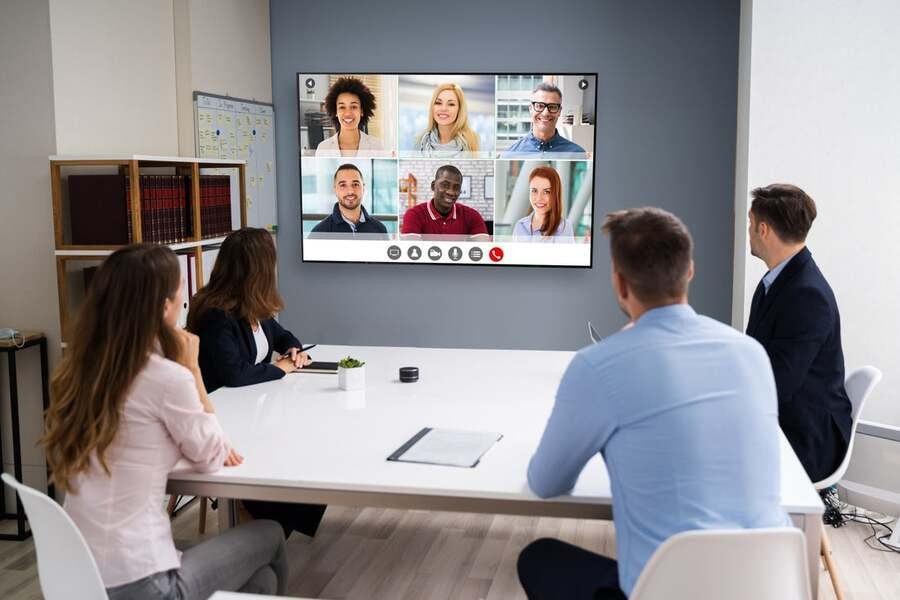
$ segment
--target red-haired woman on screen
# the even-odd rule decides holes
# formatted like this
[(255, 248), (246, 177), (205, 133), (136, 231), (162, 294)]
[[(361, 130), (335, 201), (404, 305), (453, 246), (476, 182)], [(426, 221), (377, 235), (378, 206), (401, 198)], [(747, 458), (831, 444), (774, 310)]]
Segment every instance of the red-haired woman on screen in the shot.
[(531, 206), (531, 213), (517, 222), (514, 227), (513, 238), (517, 241), (574, 242), (574, 235), (572, 225), (562, 217), (561, 184), (560, 178), (556, 170), (548, 166), (541, 166), (532, 170), (529, 175), (529, 198)]

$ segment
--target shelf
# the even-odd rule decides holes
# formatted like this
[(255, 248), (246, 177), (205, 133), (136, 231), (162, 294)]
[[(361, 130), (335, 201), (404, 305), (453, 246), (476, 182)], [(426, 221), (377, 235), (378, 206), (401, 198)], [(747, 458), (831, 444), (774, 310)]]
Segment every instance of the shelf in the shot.
[[(55, 250), (55, 256), (60, 257), (102, 257), (110, 255), (119, 248), (123, 246), (112, 248), (102, 248), (98, 249), (94, 248)], [(209, 238), (197, 241), (193, 240), (184, 242), (168, 244), (160, 244), (167, 246), (174, 251), (200, 247), (204, 247), (218, 245), (224, 242), (226, 236), (219, 236), (221, 237)]]
[(148, 155), (50, 155), (49, 160), (53, 163), (64, 165), (101, 165), (128, 164), (133, 161), (137, 161), (141, 163), (151, 163), (155, 165), (188, 164), (198, 163), (203, 168), (218, 168), (238, 167), (246, 164), (246, 160), (232, 159), (218, 159), (187, 157), (172, 157)]
[[(201, 183), (201, 169), (234, 169), (236, 173), (226, 175), (238, 184), (237, 201), (240, 215), (239, 228), (247, 225), (246, 160), (162, 156), (137, 154), (105, 155), (50, 155), (51, 198), (53, 218), (60, 326), (64, 349), (69, 333), (70, 311), (76, 309), (82, 300), (85, 286), (77, 275), (82, 268), (79, 262), (100, 263), (108, 256), (126, 245), (78, 245), (65, 243), (68, 215), (63, 186), (67, 180), (62, 170), (77, 167), (117, 167), (118, 175), (130, 177), (130, 183), (125, 192), (129, 207), (130, 230), (139, 238), (142, 231), (143, 202), (159, 200), (175, 200), (174, 205), (156, 206), (165, 210), (176, 208), (175, 213), (162, 213), (169, 216), (177, 214), (182, 200), (189, 201), (192, 226), (175, 218), (175, 232), (171, 228), (166, 232), (169, 237), (191, 231), (198, 235), (204, 233), (204, 207), (219, 208), (225, 205), (217, 202), (202, 206)], [(204, 270), (212, 270), (213, 264), (204, 264), (204, 249), (223, 244), (226, 235), (217, 235), (209, 238), (193, 239), (177, 243), (161, 244), (179, 253), (179, 260), (188, 260), (187, 265), (192, 265), (191, 281), (203, 281)], [(150, 177), (174, 177), (170, 174), (144, 173), (143, 169), (165, 167), (167, 172), (174, 169), (174, 176), (190, 183), (190, 194), (170, 196), (161, 198), (143, 194), (149, 187), (144, 188), (143, 175)], [(104, 207), (117, 200), (118, 189), (115, 194), (106, 194), (94, 209), (102, 219)], [(225, 221), (210, 224), (213, 231), (229, 227)], [(85, 238), (123, 240), (126, 236)], [(172, 227), (172, 220), (164, 222), (166, 227)], [(229, 194), (233, 203), (235, 194)], [(154, 189), (167, 189), (164, 185)], [(230, 228), (236, 225), (232, 219)]]

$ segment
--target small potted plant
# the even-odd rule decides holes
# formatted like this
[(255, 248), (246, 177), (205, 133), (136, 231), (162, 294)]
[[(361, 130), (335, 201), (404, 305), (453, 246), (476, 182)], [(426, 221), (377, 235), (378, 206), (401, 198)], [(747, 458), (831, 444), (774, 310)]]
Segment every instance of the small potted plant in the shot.
[(344, 390), (360, 390), (365, 388), (365, 363), (349, 356), (339, 360), (338, 367), (338, 379), (339, 387)]

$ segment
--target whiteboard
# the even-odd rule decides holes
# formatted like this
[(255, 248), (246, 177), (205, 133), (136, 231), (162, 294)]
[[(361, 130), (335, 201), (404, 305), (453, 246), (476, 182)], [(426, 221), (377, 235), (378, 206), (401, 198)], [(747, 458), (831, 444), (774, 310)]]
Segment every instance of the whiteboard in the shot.
[[(241, 159), (246, 161), (247, 209), (248, 226), (265, 228), (273, 232), (277, 230), (277, 207), (274, 132), (274, 106), (269, 104), (194, 91), (195, 131), (195, 145), (197, 158)], [(239, 203), (232, 203), (232, 225), (237, 228), (240, 222)], [(239, 184), (236, 178), (232, 178), (232, 199), (239, 195)], [(204, 174), (229, 174), (229, 170), (203, 169)]]

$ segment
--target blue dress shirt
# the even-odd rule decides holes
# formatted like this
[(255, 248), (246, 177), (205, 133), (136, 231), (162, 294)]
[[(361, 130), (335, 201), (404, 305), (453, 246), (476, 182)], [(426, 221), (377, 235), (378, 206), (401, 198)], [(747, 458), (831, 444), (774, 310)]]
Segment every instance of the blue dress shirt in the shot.
[(540, 230), (534, 230), (532, 227), (532, 215), (529, 215), (516, 222), (513, 231), (513, 239), (516, 241), (534, 241), (557, 242), (574, 242), (574, 235), (572, 226), (564, 219), (561, 220), (554, 234), (550, 236), (543, 236)]
[(790, 261), (796, 254), (793, 254), (781, 262), (765, 274), (762, 280), (766, 293), (779, 275)]
[(620, 587), (629, 595), (647, 560), (662, 542), (678, 532), (697, 529), (778, 527), (790, 524), (780, 504), (779, 478), (780, 458), (776, 387), (768, 357), (758, 342), (712, 319), (696, 314), (689, 305), (675, 304), (647, 311), (632, 327), (578, 352), (563, 376), (545, 432), (528, 469), (528, 483), (537, 496), (548, 497), (569, 493), (586, 463), (598, 452), (602, 454), (608, 468), (613, 498)]
[(505, 158), (523, 154), (543, 153), (544, 152), (579, 154), (578, 158), (586, 158), (586, 151), (581, 146), (563, 137), (556, 131), (551, 139), (547, 141), (541, 140), (534, 136), (532, 131), (528, 131), (530, 132), (511, 145), (508, 149), (502, 152), (501, 157)]

